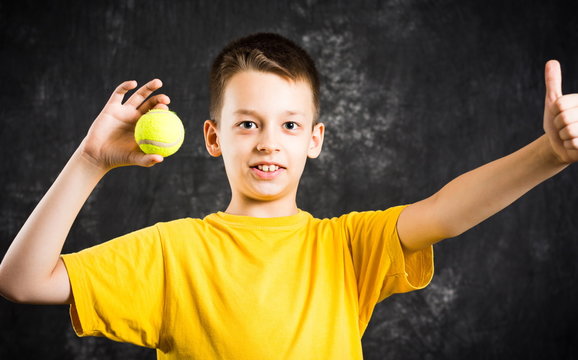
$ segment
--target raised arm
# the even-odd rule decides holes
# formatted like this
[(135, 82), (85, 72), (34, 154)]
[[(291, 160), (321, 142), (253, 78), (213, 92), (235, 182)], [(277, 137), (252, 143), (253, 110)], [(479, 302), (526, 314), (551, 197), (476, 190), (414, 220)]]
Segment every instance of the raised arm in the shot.
[(397, 226), (401, 242), (406, 249), (411, 251), (422, 249), (444, 239), (457, 236), (493, 215), (512, 203), (532, 188), (561, 171), (571, 163), (578, 161), (578, 94), (562, 95), (560, 64), (552, 59), (546, 65), (545, 71), (546, 93), (544, 116), (544, 135), (518, 151), (459, 176), (430, 197), (406, 207), (400, 215)]
[(122, 101), (126, 93), (136, 87), (136, 81), (127, 81), (118, 86), (105, 106), (93, 123), (84, 139), (48, 191), (33, 211), (12, 243), (0, 264), (0, 294), (12, 301), (26, 303), (49, 304), (59, 304), (70, 303), (71, 297), (69, 278), (60, 256), (65, 240), (78, 213), (95, 186), (106, 173), (116, 167), (128, 165), (151, 166), (163, 160), (160, 155), (146, 155), (140, 151), (133, 137), (135, 123), (141, 115), (153, 107), (166, 109), (170, 99), (165, 95), (156, 95), (144, 101), (153, 92), (162, 86), (161, 80), (155, 79), (139, 89), (122, 105)]

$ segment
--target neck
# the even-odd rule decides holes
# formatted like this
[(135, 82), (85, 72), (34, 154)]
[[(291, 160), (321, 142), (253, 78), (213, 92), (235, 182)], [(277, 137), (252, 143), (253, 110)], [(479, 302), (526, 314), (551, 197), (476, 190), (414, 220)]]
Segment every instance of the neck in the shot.
[(225, 212), (232, 215), (250, 216), (253, 217), (264, 218), (290, 216), (298, 213), (298, 208), (296, 204), (295, 197), (285, 197), (280, 199), (269, 201), (261, 201), (253, 199), (233, 196), (230, 203)]

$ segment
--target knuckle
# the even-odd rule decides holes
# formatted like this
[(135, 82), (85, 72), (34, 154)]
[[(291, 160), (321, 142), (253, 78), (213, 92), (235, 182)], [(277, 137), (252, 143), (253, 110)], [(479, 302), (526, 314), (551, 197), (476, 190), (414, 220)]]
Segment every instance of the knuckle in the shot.
[(562, 96), (555, 100), (553, 104), (557, 110), (562, 111), (562, 110), (564, 107), (564, 97)]
[(124, 81), (124, 82), (118, 85), (116, 89), (117, 92), (125, 92), (131, 89), (132, 87), (132, 81)]
[(561, 115), (557, 115), (554, 119), (554, 121), (553, 122), (556, 129), (561, 130), (565, 127), (561, 118)]
[(566, 126), (570, 124), (571, 123), (570, 119), (571, 120), (569, 115), (568, 112), (561, 112), (559, 116), (560, 121), (562, 125)]
[(572, 138), (574, 139), (565, 140), (563, 143), (564, 147), (567, 149), (578, 149), (578, 138)]
[(569, 137), (578, 137), (578, 126), (574, 125), (576, 126), (569, 126), (566, 128), (565, 128), (567, 133)]
[(157, 89), (161, 86), (160, 81), (161, 80), (155, 79), (152, 80), (146, 84), (146, 88), (151, 91), (153, 91)]

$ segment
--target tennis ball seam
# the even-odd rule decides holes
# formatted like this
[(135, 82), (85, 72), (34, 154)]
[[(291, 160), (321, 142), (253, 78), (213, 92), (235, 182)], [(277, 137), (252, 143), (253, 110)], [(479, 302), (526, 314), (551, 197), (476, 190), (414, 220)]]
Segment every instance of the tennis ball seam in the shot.
[(135, 126), (135, 140), (142, 151), (148, 154), (158, 154), (162, 156), (170, 156), (178, 150), (184, 141), (185, 130), (181, 120), (174, 112), (161, 109), (151, 109), (140, 118)]
[(166, 143), (166, 142), (151, 140), (147, 139), (143, 139), (138, 142), (139, 145), (150, 145), (167, 148), (170, 147), (178, 145), (183, 140), (181, 139), (180, 139), (171, 143)]

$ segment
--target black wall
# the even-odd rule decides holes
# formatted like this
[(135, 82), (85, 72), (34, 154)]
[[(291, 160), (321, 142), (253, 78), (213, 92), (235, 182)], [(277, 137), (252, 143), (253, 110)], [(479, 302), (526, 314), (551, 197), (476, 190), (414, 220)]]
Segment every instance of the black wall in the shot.
[[(300, 189), (299, 206), (319, 217), (329, 217), (355, 210), (381, 209), (426, 198), (456, 176), (524, 146), (542, 134), (545, 62), (554, 57), (562, 63), (564, 92), (578, 92), (578, 39), (577, 10), (571, 1), (332, 1), (154, 1), (0, 2), (0, 148), (2, 152), (0, 167), (0, 257), (75, 149), (117, 84), (133, 78), (141, 84), (155, 77), (162, 79), (175, 111), (184, 119), (187, 135), (182, 150), (155, 168), (124, 168), (113, 171), (98, 186), (79, 215), (63, 251), (74, 252), (153, 223), (186, 216), (199, 217), (226, 207), (230, 194), (221, 159), (209, 158), (202, 141), (202, 123), (208, 116), (207, 74), (211, 60), (229, 40), (256, 31), (276, 31), (297, 41), (313, 55), (322, 74), (322, 120), (328, 126), (323, 155), (307, 165)], [(572, 167), (536, 188), (513, 205), (463, 235), (435, 246), (436, 275), (426, 290), (391, 297), (378, 305), (363, 339), (365, 359), (569, 359), (578, 357), (578, 220), (578, 167)], [(89, 359), (154, 358), (154, 351), (98, 338), (77, 338), (70, 325), (67, 306), (18, 305), (0, 298), (0, 358)]]

